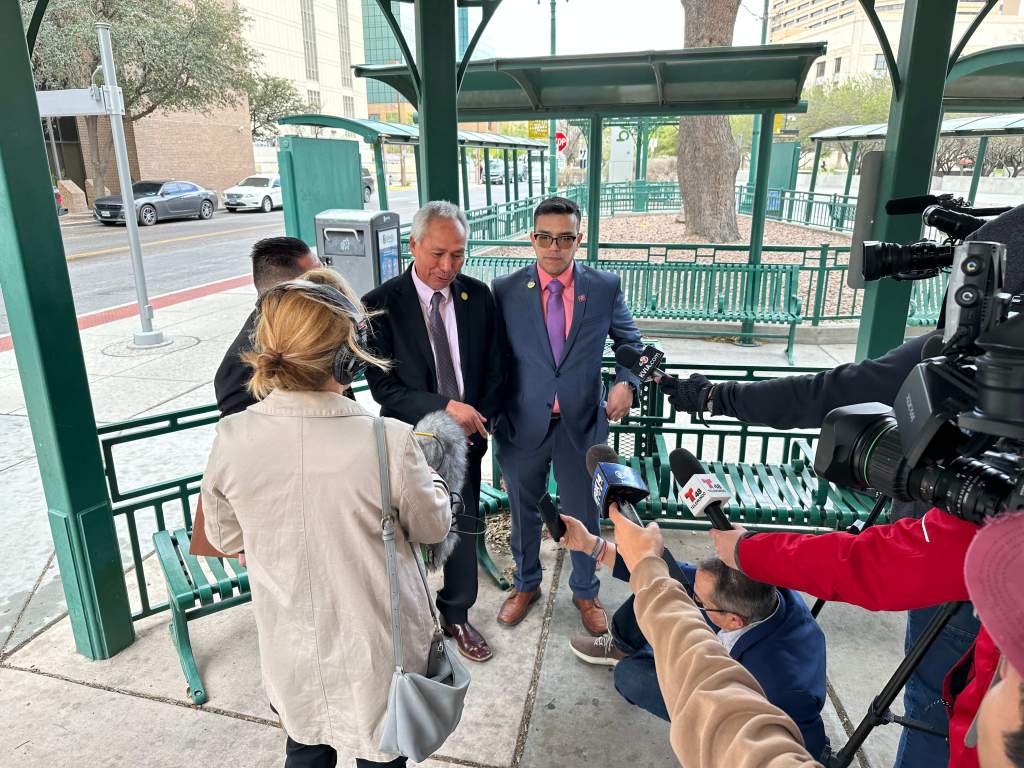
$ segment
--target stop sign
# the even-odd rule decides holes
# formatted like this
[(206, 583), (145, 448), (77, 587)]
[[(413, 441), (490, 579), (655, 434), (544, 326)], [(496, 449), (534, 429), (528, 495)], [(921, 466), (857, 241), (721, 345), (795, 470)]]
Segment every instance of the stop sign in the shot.
[(567, 137), (565, 133), (561, 131), (557, 131), (555, 135), (556, 147), (559, 152), (563, 152), (567, 145)]

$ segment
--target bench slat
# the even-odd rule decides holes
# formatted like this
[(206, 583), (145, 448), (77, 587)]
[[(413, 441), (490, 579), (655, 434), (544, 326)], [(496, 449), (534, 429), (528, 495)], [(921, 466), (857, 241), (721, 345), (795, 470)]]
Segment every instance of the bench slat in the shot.
[(186, 575), (191, 579), (194, 588), (200, 601), (204, 606), (213, 603), (213, 588), (210, 584), (196, 557), (189, 552), (190, 539), (188, 533), (185, 529), (178, 529), (173, 533), (182, 559), (187, 569)]

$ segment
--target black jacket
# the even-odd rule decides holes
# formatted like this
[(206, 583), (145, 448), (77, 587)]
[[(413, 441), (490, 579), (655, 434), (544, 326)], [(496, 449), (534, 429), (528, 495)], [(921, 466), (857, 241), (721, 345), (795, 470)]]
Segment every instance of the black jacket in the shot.
[(241, 361), (240, 355), (252, 349), (251, 337), (254, 330), (258, 312), (254, 309), (248, 317), (240, 332), (233, 341), (222, 359), (215, 376), (214, 385), (218, 408), (222, 417), (241, 412), (257, 402), (256, 398), (248, 391), (247, 386), (252, 374), (252, 369)]
[[(386, 373), (374, 368), (368, 369), (366, 376), (373, 397), (381, 406), (381, 414), (415, 425), (426, 413), (444, 409), (450, 400), (437, 392), (437, 377), (433, 353), (410, 268), (369, 293), (362, 299), (368, 310), (383, 312), (371, 320), (371, 345), (376, 353), (392, 361), (393, 367)], [(452, 283), (464, 393), (463, 401), (477, 409), (487, 420), (486, 426), (492, 430), (500, 408), (499, 390), (503, 381), (500, 330), (497, 322), (494, 298), (486, 284), (465, 275), (459, 275)], [(476, 450), (486, 449), (486, 443), (477, 435), (472, 442)]]

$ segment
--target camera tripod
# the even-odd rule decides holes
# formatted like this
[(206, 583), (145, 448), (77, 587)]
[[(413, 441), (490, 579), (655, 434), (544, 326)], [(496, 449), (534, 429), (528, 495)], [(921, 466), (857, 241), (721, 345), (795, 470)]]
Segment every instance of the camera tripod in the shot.
[[(941, 632), (964, 603), (955, 601), (944, 604), (931, 620), (905, 656), (893, 674), (873, 700), (867, 712), (845, 745), (839, 751), (819, 758), (826, 768), (845, 768), (851, 764), (870, 733), (878, 726), (891, 723), (945, 738), (947, 734), (919, 721), (892, 714), (890, 707)], [(847, 531), (857, 534), (875, 523), (890, 499), (880, 494), (867, 518)], [(816, 619), (827, 601), (818, 599), (810, 611)]]

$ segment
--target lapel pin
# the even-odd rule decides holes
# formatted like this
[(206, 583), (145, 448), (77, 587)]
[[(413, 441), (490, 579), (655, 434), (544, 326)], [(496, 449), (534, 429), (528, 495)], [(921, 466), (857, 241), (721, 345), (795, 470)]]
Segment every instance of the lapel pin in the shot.
[(580, 303), (584, 303), (586, 300), (586, 296), (585, 294), (581, 294), (577, 296), (577, 301)]
[(460, 295), (461, 299), (465, 301), (466, 299), (467, 301), (469, 297), (467, 292), (463, 291)]
[(527, 283), (527, 287), (532, 289), (536, 287), (536, 282), (532, 280), (531, 280)]

